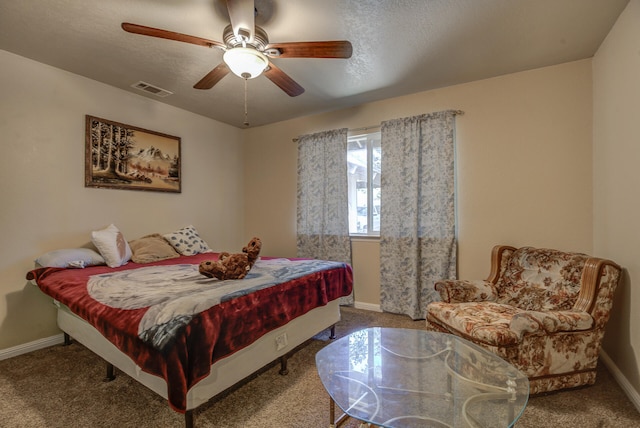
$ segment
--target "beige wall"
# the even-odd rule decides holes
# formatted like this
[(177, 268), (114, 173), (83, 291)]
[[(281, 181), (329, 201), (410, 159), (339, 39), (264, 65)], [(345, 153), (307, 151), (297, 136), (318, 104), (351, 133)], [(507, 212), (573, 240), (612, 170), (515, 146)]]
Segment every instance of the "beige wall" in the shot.
[[(0, 237), (0, 350), (59, 333), (50, 300), (25, 280), (25, 273), (33, 267), (33, 260), (40, 254), (53, 249), (76, 247), (89, 243), (91, 231), (115, 222), (127, 239), (134, 239), (148, 233), (172, 231), (189, 224), (195, 225), (207, 242), (215, 249), (240, 248), (245, 243), (242, 198), (238, 197), (243, 190), (241, 130), (149, 99), (104, 85), (0, 50)], [(181, 137), (182, 141), (183, 189), (182, 194), (84, 188), (84, 121), (85, 113)]]
[[(528, 245), (592, 252), (592, 102), (591, 59), (375, 102), (344, 110), (297, 119), (247, 130), (244, 135), (246, 146), (246, 187), (245, 196), (247, 233), (262, 236), (266, 253), (293, 256), (296, 250), (296, 145), (291, 140), (298, 135), (342, 127), (353, 128), (376, 125), (385, 120), (447, 109), (462, 109), (466, 114), (457, 118), (457, 173), (459, 244), (459, 275), (463, 278), (484, 278), (488, 275), (490, 251), (495, 244)], [(378, 247), (376, 243), (353, 242), (356, 302), (368, 305), (379, 305)]]
[[(0, 51), (0, 237), (0, 350), (58, 333), (49, 300), (23, 279), (36, 256), (51, 249), (80, 246), (88, 242), (90, 231), (115, 222), (129, 240), (147, 233), (168, 231), (193, 223), (215, 250), (238, 246), (255, 234), (264, 239), (263, 255), (295, 256), (296, 145), (290, 140), (301, 134), (342, 127), (355, 128), (376, 125), (384, 120), (452, 108), (466, 111), (457, 121), (459, 277), (484, 278), (488, 273), (490, 248), (497, 243), (542, 246), (581, 251), (613, 259), (626, 268), (605, 342), (606, 351), (636, 392), (640, 390), (639, 327), (640, 299), (632, 281), (640, 272), (636, 255), (640, 232), (635, 225), (640, 204), (638, 163), (640, 148), (635, 130), (640, 106), (640, 28), (640, 0), (632, 0), (594, 58), (406, 96), (246, 130), (241, 130), (5, 52)], [(83, 188), (85, 113), (182, 137), (183, 194), (172, 194)], [(357, 302), (374, 307), (379, 304), (378, 242), (359, 239), (353, 243)]]
[(594, 105), (594, 250), (599, 254), (612, 259), (623, 266), (625, 273), (616, 295), (613, 312), (605, 339), (605, 350), (635, 391), (636, 396), (640, 397), (640, 304), (638, 281), (640, 275), (640, 229), (638, 225), (640, 206), (640, 135), (638, 131), (640, 110), (640, 0), (631, 0), (593, 59)]

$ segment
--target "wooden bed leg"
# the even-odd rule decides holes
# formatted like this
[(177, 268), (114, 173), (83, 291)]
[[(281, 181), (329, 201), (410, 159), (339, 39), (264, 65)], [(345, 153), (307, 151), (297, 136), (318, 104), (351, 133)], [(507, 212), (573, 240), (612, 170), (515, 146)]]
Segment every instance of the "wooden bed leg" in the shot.
[(280, 357), (280, 363), (281, 367), (279, 371), (279, 374), (284, 376), (288, 374), (287, 363), (287, 356), (285, 355)]
[(330, 327), (330, 339), (336, 339), (336, 328), (335, 324)]
[(106, 382), (109, 382), (115, 380), (115, 372), (113, 364), (109, 363), (107, 363), (106, 368), (107, 368), (106, 372), (106, 376), (104, 380), (102, 381)]
[(194, 424), (193, 423), (193, 410), (187, 410), (184, 415), (185, 415), (185, 428), (193, 428)]
[(70, 335), (68, 333), (64, 332), (64, 340), (63, 345), (66, 346), (70, 345), (72, 342)]

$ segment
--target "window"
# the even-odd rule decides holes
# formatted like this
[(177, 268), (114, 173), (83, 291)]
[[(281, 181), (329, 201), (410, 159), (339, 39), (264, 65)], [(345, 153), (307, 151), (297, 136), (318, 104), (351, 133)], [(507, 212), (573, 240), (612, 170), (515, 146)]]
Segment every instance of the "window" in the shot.
[(379, 131), (371, 133), (349, 136), (347, 153), (348, 169), (349, 215), (349, 229), (351, 235), (368, 235), (379, 236), (380, 228), (380, 209), (381, 147), (380, 143), (381, 135)]

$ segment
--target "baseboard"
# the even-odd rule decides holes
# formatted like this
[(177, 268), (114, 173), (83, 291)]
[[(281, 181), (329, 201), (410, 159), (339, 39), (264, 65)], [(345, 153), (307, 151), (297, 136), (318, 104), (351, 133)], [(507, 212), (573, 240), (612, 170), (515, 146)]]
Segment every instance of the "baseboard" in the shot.
[(369, 303), (359, 302), (355, 301), (354, 306), (356, 309), (360, 309), (378, 312), (382, 312), (380, 305), (373, 304)]
[(60, 344), (64, 342), (64, 335), (63, 333), (46, 338), (40, 339), (34, 341), (19, 345), (13, 347), (0, 350), (0, 360), (2, 360), (10, 358), (24, 354), (37, 350), (56, 345)]
[(605, 365), (616, 381), (639, 412), (640, 412), (640, 394), (636, 391), (616, 365), (610, 357), (601, 349), (600, 356), (601, 360)]

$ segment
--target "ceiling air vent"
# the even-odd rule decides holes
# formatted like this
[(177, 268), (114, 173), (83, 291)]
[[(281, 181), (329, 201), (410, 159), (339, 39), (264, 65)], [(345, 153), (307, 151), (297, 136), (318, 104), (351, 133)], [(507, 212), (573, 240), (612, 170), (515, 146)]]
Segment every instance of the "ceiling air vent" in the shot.
[(174, 93), (142, 81), (140, 81), (130, 86), (139, 90), (155, 95), (159, 97), (165, 97), (170, 95)]

